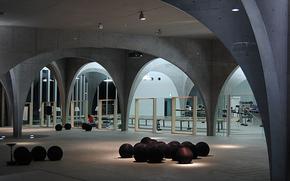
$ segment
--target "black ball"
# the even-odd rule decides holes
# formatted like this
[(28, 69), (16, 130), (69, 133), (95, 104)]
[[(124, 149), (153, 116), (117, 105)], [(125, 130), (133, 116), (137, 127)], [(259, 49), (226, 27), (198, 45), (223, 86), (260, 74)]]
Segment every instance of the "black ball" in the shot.
[(57, 161), (61, 160), (63, 156), (63, 152), (61, 148), (58, 146), (53, 146), (49, 148), (47, 152), (47, 157), (48, 155), (49, 160), (53, 161)]
[(149, 163), (161, 163), (163, 159), (164, 155), (161, 149), (160, 148), (158, 143), (151, 143), (147, 144), (147, 158)]
[(127, 143), (123, 144), (122, 144), (119, 149), (119, 153), (122, 159), (123, 158), (132, 158), (132, 157), (134, 153), (134, 149), (132, 145)]
[(165, 158), (165, 154), (167, 145), (166, 143), (162, 141), (159, 141), (155, 144), (157, 144), (159, 148), (162, 152)]
[(134, 145), (134, 158), (136, 162), (146, 162), (147, 160), (147, 145), (143, 143), (138, 143)]
[(92, 125), (85, 123), (83, 125), (85, 131), (91, 131), (92, 129)]
[(164, 157), (167, 158), (172, 158), (171, 149), (171, 148), (169, 144), (165, 144), (164, 147)]
[(140, 142), (141, 143), (147, 144), (150, 143), (151, 139), (152, 138), (147, 137), (143, 137)]
[(57, 131), (61, 131), (63, 127), (62, 126), (61, 124), (57, 124), (55, 127), (56, 132)]
[(177, 161), (177, 154), (176, 156), (179, 146), (180, 148), (180, 143), (177, 141), (173, 141), (169, 143), (168, 143), (170, 147), (170, 151), (171, 157), (173, 161)]
[(87, 123), (82, 123), (82, 129), (85, 130)]
[(179, 164), (188, 164), (192, 162), (193, 156), (191, 149), (187, 147), (183, 146), (182, 146), (178, 149), (177, 154), (177, 160)]
[(19, 147), (15, 149), (14, 152), (14, 158), (17, 164), (22, 165), (28, 165), (30, 164), (32, 160), (32, 156), (29, 150), (25, 147)]
[(64, 126), (65, 130), (70, 130), (71, 128), (71, 124), (70, 123), (66, 123)]
[(204, 156), (202, 157), (208, 156), (209, 152), (210, 152), (210, 148), (208, 144), (204, 142), (200, 142), (196, 144), (196, 148), (198, 156)]
[(34, 161), (44, 161), (46, 157), (46, 155), (47, 153), (45, 148), (41, 146), (37, 146), (35, 147), (31, 150), (32, 158)]
[(188, 141), (186, 141), (181, 144), (181, 145), (185, 147), (187, 147), (191, 150), (193, 155), (193, 159), (196, 159), (198, 155), (197, 152), (196, 146), (192, 143)]

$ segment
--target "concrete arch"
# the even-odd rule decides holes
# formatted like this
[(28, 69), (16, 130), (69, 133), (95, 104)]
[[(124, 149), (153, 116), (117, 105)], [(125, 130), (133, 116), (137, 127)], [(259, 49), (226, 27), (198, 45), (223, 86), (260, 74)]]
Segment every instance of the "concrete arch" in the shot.
[[(68, 115), (71, 99), (72, 93), (73, 88), (75, 84), (77, 76), (82, 73), (88, 71), (95, 71), (99, 73), (102, 73), (110, 77), (112, 77), (105, 67), (104, 67), (96, 60), (90, 60), (93, 62), (85, 63), (79, 67), (76, 72), (73, 72), (73, 79), (71, 79), (69, 86), (67, 97), (66, 108), (66, 115)], [(97, 64), (104, 69), (96, 68), (92, 68), (88, 69), (84, 68), (89, 64), (93, 64), (91, 63), (95, 63)], [(114, 79), (113, 80), (114, 82)], [(115, 82), (114, 83), (115, 85)], [(117, 86), (116, 87), (117, 89)], [(121, 113), (122, 115), (122, 112)]]
[[(129, 117), (130, 109), (132, 101), (133, 96), (136, 90), (136, 89), (144, 76), (150, 71), (151, 71), (150, 68), (154, 62), (158, 60), (158, 58), (153, 58), (155, 59), (150, 59), (146, 61), (148, 62), (141, 64), (143, 65), (139, 67), (138, 71), (135, 76), (132, 84), (131, 87), (128, 99), (127, 109), (127, 113), (126, 115), (128, 119)], [(190, 79), (198, 89), (199, 89), (198, 84), (195, 83), (193, 79), (195, 79), (192, 75), (185, 72), (184, 68), (179, 66), (175, 64), (170, 61), (163, 59), (165, 61), (169, 63), (186, 75), (188, 79)], [(211, 122), (208, 120), (210, 120), (210, 116), (208, 115), (211, 113), (206, 110), (207, 122), (207, 134), (210, 134), (208, 127), (209, 129)], [(205, 95), (201, 92), (199, 90), (202, 100), (204, 100)], [(163, 71), (159, 71), (154, 69), (153, 71), (161, 72), (162, 73), (166, 75)], [(179, 91), (177, 90), (177, 92), (181, 92)], [(206, 103), (206, 107), (207, 109), (207, 105)], [(167, 77), (168, 75), (170, 79), (170, 77), (168, 74)], [(175, 87), (177, 87), (176, 84)]]
[[(271, 176), (272, 180), (286, 180), (288, 175), (286, 170), (290, 166), (285, 164), (289, 157), (287, 154), (287, 135), (289, 135), (289, 130), (287, 130), (287, 85), (287, 44), (288, 22), (288, 0), (276, 1), (265, 1), (248, 0), (234, 1), (228, 0), (216, 1), (212, 0), (204, 2), (201, 0), (194, 1), (184, 0), (180, 1), (168, 0), (163, 0), (186, 12), (196, 18), (210, 29), (225, 45), (235, 58), (238, 64), (242, 67), (247, 78), (252, 88), (260, 109), (265, 131), (271, 168)], [(234, 14), (231, 10), (235, 6), (240, 7), (240, 11)]]

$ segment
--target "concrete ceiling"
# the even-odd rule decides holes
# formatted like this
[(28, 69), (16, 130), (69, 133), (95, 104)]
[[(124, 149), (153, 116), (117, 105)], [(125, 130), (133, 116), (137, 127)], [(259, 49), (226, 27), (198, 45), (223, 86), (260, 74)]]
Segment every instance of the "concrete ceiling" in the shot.
[[(5, 14), (0, 16), (0, 25), (5, 25), (46, 28), (90, 30), (97, 30), (97, 25), (100, 21), (104, 25), (104, 29), (100, 31), (151, 35), (155, 35), (155, 32), (160, 28), (162, 32), (161, 36), (179, 36), (202, 37), (213, 37), (214, 35), (204, 26), (195, 19), (187, 14), (159, 0), (0, 0), (0, 10)], [(146, 21), (141, 21), (138, 19), (141, 9), (147, 19)]]

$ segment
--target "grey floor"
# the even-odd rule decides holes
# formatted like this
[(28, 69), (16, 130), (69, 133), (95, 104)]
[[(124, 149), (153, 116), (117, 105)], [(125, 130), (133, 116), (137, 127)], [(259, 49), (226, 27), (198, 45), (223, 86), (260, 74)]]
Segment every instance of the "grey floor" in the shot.
[[(150, 133), (135, 132), (131, 131), (126, 132), (110, 131), (99, 131), (85, 132), (79, 129), (75, 129), (67, 131), (56, 132), (48, 128), (42, 128), (24, 129), (24, 135), (22, 139), (16, 140), (8, 136), (12, 132), (11, 128), (0, 128), (0, 135), (6, 135), (5, 139), (0, 141), (0, 181), (28, 181), (39, 180), (43, 181), (76, 180), (116, 180), (120, 181), (124, 180), (143, 180), (154, 181), (165, 180), (169, 181), (174, 180), (228, 181), (265, 181), (269, 180), (269, 169), (265, 139), (262, 134), (225, 137), (224, 136), (208, 137), (204, 136), (174, 135), (165, 133), (154, 135)], [(134, 163), (134, 159), (120, 159), (118, 153), (118, 149), (121, 144), (125, 142), (134, 144), (144, 136), (150, 136), (168, 142), (173, 140), (184, 141), (188, 140), (196, 143), (200, 141), (205, 141), (209, 143), (211, 147), (210, 157), (194, 160), (193, 164), (185, 165), (180, 165), (170, 160), (166, 160), (163, 164)], [(64, 151), (64, 156), (62, 161), (56, 162), (47, 161), (41, 162), (33, 162), (28, 166), (18, 166), (8, 167), (4, 164), (9, 158), (9, 148), (5, 144), (9, 142), (16, 142), (18, 146), (25, 145), (30, 149), (34, 146), (41, 145), (47, 148), (53, 145), (58, 145), (62, 147)], [(34, 134), (36, 139), (29, 139), (29, 134)]]

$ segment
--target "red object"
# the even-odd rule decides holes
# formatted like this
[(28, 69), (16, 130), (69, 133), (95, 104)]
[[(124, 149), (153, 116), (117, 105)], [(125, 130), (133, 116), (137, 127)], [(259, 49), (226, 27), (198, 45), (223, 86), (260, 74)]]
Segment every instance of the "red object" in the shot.
[(93, 123), (94, 121), (94, 120), (93, 116), (89, 115), (88, 117), (88, 121), (89, 123)]

